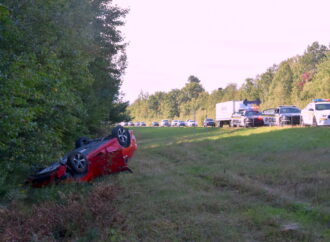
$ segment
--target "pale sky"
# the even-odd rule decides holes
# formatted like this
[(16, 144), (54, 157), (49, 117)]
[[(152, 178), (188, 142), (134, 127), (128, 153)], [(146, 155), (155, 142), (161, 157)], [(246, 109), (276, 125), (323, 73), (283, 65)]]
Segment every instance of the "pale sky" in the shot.
[(197, 76), (206, 90), (210, 92), (220, 87), (224, 87), (230, 83), (236, 83), (239, 87), (246, 78), (254, 78), (273, 65), (296, 55), (301, 55), (309, 45), (316, 41), (327, 46), (330, 42), (330, 0), (202, 0), (113, 0), (114, 3), (122, 7), (130, 9), (125, 27), (121, 28), (126, 41), (130, 44), (127, 49), (128, 65), (121, 90), (125, 95), (124, 100), (129, 100), (131, 104), (138, 96), (141, 91), (152, 94), (158, 91), (169, 91), (175, 88), (182, 88), (190, 75)]

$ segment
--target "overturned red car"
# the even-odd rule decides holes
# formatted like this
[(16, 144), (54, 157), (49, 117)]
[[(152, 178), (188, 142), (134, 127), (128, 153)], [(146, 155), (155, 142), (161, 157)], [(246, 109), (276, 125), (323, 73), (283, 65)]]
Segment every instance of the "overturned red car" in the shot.
[(123, 171), (131, 171), (127, 164), (129, 157), (130, 159), (137, 148), (136, 139), (132, 130), (129, 130), (120, 126), (116, 126), (112, 131), (111, 135), (105, 137), (94, 139), (89, 139), (85, 137), (79, 138), (76, 142), (76, 148), (67, 154), (57, 162), (56, 162), (45, 168), (38, 171), (27, 179), (26, 183), (36, 187), (41, 187), (53, 183), (57, 183), (63, 181), (89, 181), (96, 177)]

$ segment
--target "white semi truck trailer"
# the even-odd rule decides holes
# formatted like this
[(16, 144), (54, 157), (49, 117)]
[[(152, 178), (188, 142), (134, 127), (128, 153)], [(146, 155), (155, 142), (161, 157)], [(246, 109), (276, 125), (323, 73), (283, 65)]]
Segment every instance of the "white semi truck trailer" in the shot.
[(233, 113), (238, 112), (242, 110), (252, 109), (254, 107), (258, 107), (261, 103), (259, 99), (257, 99), (254, 101), (249, 101), (245, 99), (246, 100), (240, 101), (230, 101), (219, 103), (216, 104), (216, 124), (218, 127), (222, 127), (224, 125), (230, 125)]

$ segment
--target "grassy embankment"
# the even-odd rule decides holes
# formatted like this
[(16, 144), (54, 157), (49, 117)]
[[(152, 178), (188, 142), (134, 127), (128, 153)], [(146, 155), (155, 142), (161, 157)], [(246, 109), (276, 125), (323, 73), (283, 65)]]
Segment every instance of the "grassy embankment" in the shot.
[(297, 241), (330, 241), (330, 128), (271, 128), (265, 127), (256, 129), (228, 129), (146, 128), (134, 129), (139, 142), (139, 149), (131, 163), (134, 174), (119, 176), (119, 183), (124, 189), (125, 193), (121, 196), (120, 210), (127, 215), (128, 228), (123, 237), (128, 240), (161, 241), (189, 240), (202, 241), (235, 241), (239, 240), (278, 241), (288, 240)]
[[(139, 147), (130, 164), (134, 174), (123, 173), (98, 179), (89, 184), (66, 184), (40, 189), (28, 189), (23, 196), (16, 196), (1, 210), (0, 229), (5, 230), (7, 238), (16, 233), (18, 238), (20, 233), (24, 232), (27, 238), (48, 239), (91, 241), (128, 241), (266, 241), (330, 241), (330, 235), (330, 147), (330, 128), (275, 128), (264, 127), (251, 129), (185, 128), (134, 128)], [(31, 214), (39, 214), (39, 219), (30, 219)]]

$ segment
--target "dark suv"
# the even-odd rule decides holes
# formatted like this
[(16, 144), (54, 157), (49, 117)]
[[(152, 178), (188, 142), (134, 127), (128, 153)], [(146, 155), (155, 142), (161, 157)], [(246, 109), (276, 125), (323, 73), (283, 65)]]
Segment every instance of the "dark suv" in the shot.
[(210, 127), (208, 126), (212, 127), (215, 127), (215, 121), (213, 119), (209, 118), (208, 118), (204, 120), (203, 125), (205, 127)]
[(267, 109), (263, 111), (263, 116), (265, 125), (269, 125), (270, 126), (275, 125), (279, 126), (286, 125), (298, 125), (300, 124), (300, 120), (301, 110), (295, 106), (284, 105), (276, 108)]
[(264, 124), (262, 113), (256, 110), (241, 110), (241, 111), (234, 113), (231, 118), (230, 126), (233, 127), (252, 127), (263, 126)]

